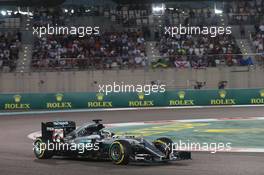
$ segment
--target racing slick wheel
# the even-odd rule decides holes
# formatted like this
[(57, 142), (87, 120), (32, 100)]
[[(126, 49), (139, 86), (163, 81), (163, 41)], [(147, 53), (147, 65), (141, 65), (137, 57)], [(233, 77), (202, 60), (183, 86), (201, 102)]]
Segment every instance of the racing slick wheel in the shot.
[(162, 137), (157, 139), (153, 142), (156, 147), (157, 148), (166, 155), (166, 159), (169, 159), (170, 154), (172, 151), (172, 147), (173, 141), (170, 139), (166, 137)]
[(41, 138), (38, 138), (34, 143), (34, 152), (35, 156), (39, 159), (48, 159), (52, 158), (53, 154), (53, 152), (49, 150), (48, 150), (47, 146), (45, 142), (43, 142)]
[(130, 159), (131, 147), (130, 143), (124, 140), (117, 140), (112, 143), (109, 150), (109, 154), (110, 158), (114, 163), (114, 164), (119, 165), (126, 165), (128, 164)]

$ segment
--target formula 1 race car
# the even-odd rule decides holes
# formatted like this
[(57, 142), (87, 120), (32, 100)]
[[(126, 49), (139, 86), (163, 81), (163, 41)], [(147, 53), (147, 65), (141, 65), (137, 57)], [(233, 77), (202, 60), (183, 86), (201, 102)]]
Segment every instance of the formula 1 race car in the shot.
[(171, 147), (172, 143), (172, 140), (166, 137), (159, 138), (152, 142), (149, 141), (143, 138), (139, 138), (132, 136), (115, 136), (115, 134), (106, 129), (103, 124), (100, 123), (101, 120), (93, 120), (93, 122), (84, 125), (76, 129), (76, 124), (72, 121), (58, 121), (42, 123), (42, 136), (37, 138), (34, 143), (34, 150), (35, 156), (39, 159), (48, 159), (54, 156), (64, 156), (78, 158), (83, 158), (105, 160), (111, 160), (118, 165), (127, 165), (130, 161), (139, 162), (165, 162), (177, 160), (191, 159), (191, 153), (183, 151), (173, 151)]

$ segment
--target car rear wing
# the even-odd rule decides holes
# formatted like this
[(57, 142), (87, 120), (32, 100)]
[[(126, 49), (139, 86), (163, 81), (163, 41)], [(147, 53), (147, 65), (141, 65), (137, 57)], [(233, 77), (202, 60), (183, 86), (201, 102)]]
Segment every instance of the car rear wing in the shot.
[(76, 129), (76, 123), (72, 121), (55, 121), (51, 122), (43, 122), (41, 123), (42, 139), (47, 141), (47, 140), (51, 141), (58, 142), (62, 139), (68, 134), (74, 130)]

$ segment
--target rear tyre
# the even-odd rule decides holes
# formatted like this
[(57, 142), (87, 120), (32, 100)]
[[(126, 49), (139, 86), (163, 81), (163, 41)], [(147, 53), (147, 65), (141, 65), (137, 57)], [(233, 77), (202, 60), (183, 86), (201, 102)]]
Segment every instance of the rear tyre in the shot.
[(41, 138), (38, 138), (34, 143), (34, 152), (35, 156), (39, 159), (48, 159), (52, 158), (53, 154), (53, 152), (47, 149), (47, 144), (44, 142), (43, 142)]
[(128, 164), (130, 159), (131, 147), (130, 143), (124, 140), (117, 140), (112, 143), (109, 150), (109, 156), (111, 160), (112, 160), (114, 164), (119, 165), (126, 165)]
[(170, 154), (172, 151), (172, 147), (173, 141), (170, 139), (166, 137), (163, 137), (156, 139), (153, 143), (156, 147), (157, 148), (163, 153), (165, 154), (165, 158), (168, 159), (169, 159)]

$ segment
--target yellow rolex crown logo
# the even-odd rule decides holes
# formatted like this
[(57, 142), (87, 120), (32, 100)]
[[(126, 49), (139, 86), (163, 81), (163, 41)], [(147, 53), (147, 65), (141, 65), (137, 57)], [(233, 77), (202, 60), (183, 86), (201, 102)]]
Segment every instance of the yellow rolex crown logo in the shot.
[(19, 103), (21, 100), (21, 96), (19, 95), (14, 95), (14, 99), (16, 103)]
[(219, 95), (221, 98), (225, 98), (227, 93), (225, 90), (221, 90), (220, 92), (219, 90)]
[(56, 95), (56, 100), (60, 102), (60, 100), (61, 102), (63, 98), (63, 94), (59, 94), (61, 93), (57, 94)]
[(260, 96), (263, 97), (264, 97), (264, 89), (260, 90)]
[(140, 100), (144, 100), (144, 93), (138, 93), (138, 97)]
[(185, 94), (187, 94), (183, 91), (179, 91), (178, 94), (178, 95), (180, 99), (184, 99), (185, 98)]
[(100, 93), (96, 94), (96, 96), (98, 101), (102, 101), (104, 97), (105, 96), (101, 93)]

